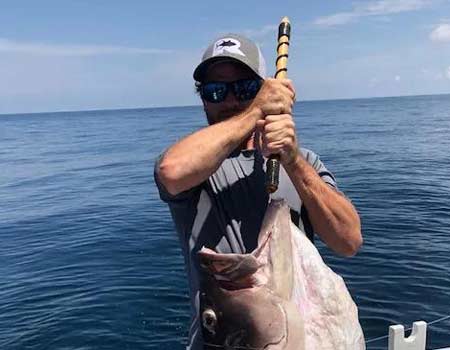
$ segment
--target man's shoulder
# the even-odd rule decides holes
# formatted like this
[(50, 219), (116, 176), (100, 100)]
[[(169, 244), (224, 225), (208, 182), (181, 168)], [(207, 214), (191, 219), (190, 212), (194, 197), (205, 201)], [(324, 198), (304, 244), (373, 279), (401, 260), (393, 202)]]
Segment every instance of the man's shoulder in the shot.
[(312, 150), (308, 148), (300, 147), (300, 151), (303, 157), (309, 161), (309, 159), (314, 159), (320, 156), (316, 153)]
[(310, 149), (306, 148), (300, 148), (300, 152), (303, 157), (316, 171), (320, 171), (323, 166), (324, 166), (321, 160), (319, 155)]

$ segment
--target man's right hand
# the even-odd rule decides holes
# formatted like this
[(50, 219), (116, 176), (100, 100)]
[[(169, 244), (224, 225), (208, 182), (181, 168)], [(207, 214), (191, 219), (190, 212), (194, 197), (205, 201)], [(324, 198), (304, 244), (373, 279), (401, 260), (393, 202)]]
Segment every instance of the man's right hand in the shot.
[(260, 117), (259, 119), (263, 119), (268, 115), (292, 114), (292, 110), (295, 100), (295, 90), (292, 81), (288, 79), (279, 79), (268, 78), (264, 82), (259, 92), (249, 107), (249, 110), (257, 112)]

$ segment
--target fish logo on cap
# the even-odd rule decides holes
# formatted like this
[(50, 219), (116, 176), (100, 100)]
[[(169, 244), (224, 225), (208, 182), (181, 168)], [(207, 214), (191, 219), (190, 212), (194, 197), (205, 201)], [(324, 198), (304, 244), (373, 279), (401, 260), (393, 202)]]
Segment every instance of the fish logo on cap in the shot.
[(245, 57), (245, 55), (240, 49), (241, 43), (237, 40), (233, 38), (224, 38), (219, 40), (214, 44), (214, 48), (212, 56), (222, 55), (225, 51), (229, 53), (234, 54), (240, 55)]

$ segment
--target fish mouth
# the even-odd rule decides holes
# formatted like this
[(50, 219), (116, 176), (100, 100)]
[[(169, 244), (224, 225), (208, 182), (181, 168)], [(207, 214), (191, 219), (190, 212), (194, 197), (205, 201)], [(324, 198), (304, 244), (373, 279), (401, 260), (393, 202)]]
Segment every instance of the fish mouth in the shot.
[(271, 239), (271, 232), (267, 232), (263, 241), (251, 254), (233, 254), (235, 253), (224, 254), (218, 253), (211, 249), (203, 247), (198, 253), (200, 265), (206, 273), (214, 279), (218, 287), (227, 290), (233, 290), (248, 289), (262, 285), (266, 283), (268, 279), (265, 269), (268, 261), (267, 257), (269, 248), (269, 243)]
[(235, 281), (221, 280), (216, 277), (218, 276), (215, 276), (217, 285), (222, 289), (229, 291), (235, 291), (245, 289), (249, 289), (256, 288), (255, 283), (256, 282), (252, 280), (240, 281), (239, 282)]

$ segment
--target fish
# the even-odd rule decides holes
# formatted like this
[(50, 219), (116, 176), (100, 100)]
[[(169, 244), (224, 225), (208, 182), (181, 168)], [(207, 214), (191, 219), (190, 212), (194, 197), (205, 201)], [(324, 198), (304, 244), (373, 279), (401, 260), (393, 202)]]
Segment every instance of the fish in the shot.
[(224, 40), (217, 46), (220, 47), (226, 47), (235, 46), (238, 45), (234, 42), (230, 40), (226, 41)]
[(258, 237), (257, 249), (248, 254), (222, 254), (204, 246), (197, 252), (201, 270), (200, 315), (204, 349), (301, 350), (365, 350), (364, 335), (358, 317), (358, 310), (342, 278), (326, 265), (317, 249), (300, 229), (291, 222), (289, 208), (285, 200), (271, 200), (266, 211)]

